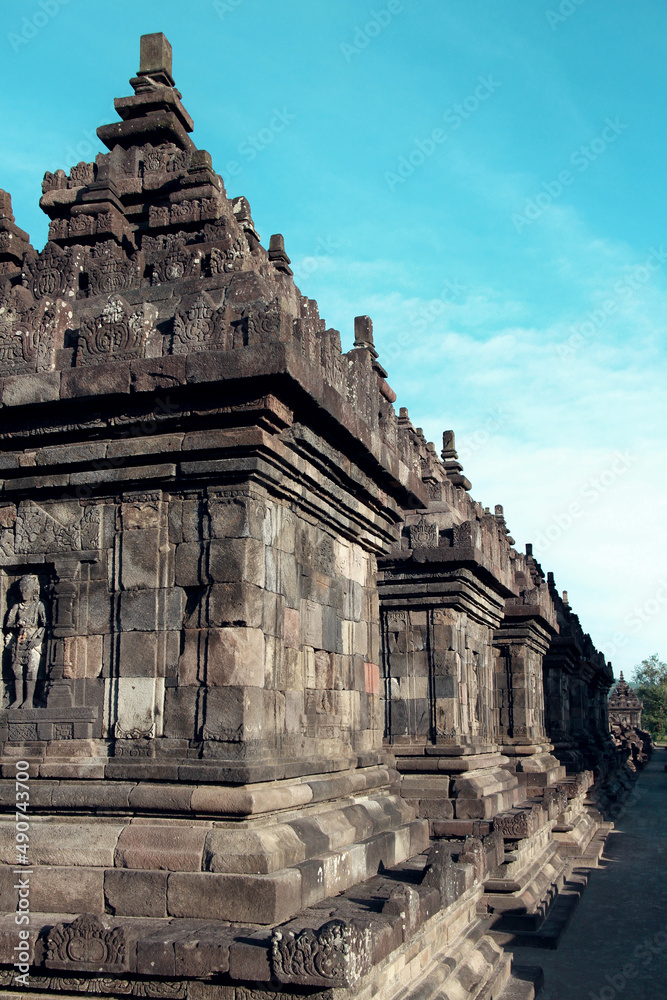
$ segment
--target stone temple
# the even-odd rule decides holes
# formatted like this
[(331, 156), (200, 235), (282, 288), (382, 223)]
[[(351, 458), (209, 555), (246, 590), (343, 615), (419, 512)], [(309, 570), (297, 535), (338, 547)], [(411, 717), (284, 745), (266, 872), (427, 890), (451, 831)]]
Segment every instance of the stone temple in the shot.
[[(295, 285), (281, 235), (262, 245), (246, 198), (229, 199), (210, 159), (189, 137), (194, 125), (173, 82), (170, 43), (156, 34), (144, 36), (132, 95), (114, 101), (119, 120), (97, 130), (109, 152), (44, 177), (41, 206), (50, 219), (49, 243), (38, 253), (15, 222), (8, 193), (0, 192), (0, 592), (3, 644), (0, 996), (31, 996), (132, 996), (200, 1000), (275, 1000), (279, 998), (530, 998), (539, 984), (539, 947), (553, 946), (563, 925), (564, 885), (584, 884), (610, 827), (605, 811), (632, 787), (627, 750), (611, 738), (606, 705), (613, 671), (530, 551), (516, 551), (500, 506), (492, 512), (473, 499), (449, 430), (440, 455), (395, 401), (366, 316), (357, 317), (350, 351)], [(512, 945), (535, 945), (535, 967), (511, 969)]]

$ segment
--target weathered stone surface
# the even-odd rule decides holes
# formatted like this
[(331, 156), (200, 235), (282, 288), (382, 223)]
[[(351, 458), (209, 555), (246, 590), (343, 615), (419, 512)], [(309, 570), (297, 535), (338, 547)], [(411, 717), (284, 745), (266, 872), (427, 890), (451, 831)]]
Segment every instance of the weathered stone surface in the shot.
[(235, 875), (200, 873), (171, 873), (168, 879), (167, 904), (169, 915), (175, 917), (202, 917), (206, 919), (232, 920), (260, 924), (273, 924), (293, 916), (301, 907), (301, 876), (298, 870), (293, 869), (270, 875)]
[(156, 826), (152, 827), (143, 823), (129, 826), (122, 831), (115, 849), (114, 862), (117, 867), (153, 870), (184, 871), (200, 871), (202, 866), (202, 856), (207, 833), (207, 829), (200, 827), (189, 828), (182, 826)]

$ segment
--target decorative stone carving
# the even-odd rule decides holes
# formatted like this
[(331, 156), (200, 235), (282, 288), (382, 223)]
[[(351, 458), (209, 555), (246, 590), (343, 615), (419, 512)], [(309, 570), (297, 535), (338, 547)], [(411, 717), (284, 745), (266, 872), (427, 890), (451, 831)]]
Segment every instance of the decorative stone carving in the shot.
[(192, 155), (190, 151), (179, 149), (173, 142), (154, 147), (150, 143), (144, 147), (143, 158), (143, 170), (144, 176), (164, 172), (170, 174), (182, 173), (189, 167)]
[(501, 815), (494, 818), (494, 828), (500, 832), (506, 839), (522, 839), (527, 837), (536, 831), (538, 824), (535, 816), (531, 810), (521, 810), (514, 812)]
[(427, 522), (424, 518), (415, 525), (409, 526), (410, 548), (415, 549), (433, 548), (438, 546), (439, 534), (437, 524)]
[(46, 943), (46, 967), (54, 969), (120, 974), (127, 971), (128, 965), (124, 930), (121, 926), (109, 930), (102, 922), (98, 916), (91, 914), (83, 914), (70, 924), (60, 923), (55, 925), (49, 934)]
[(126, 301), (119, 294), (110, 294), (99, 317), (90, 316), (82, 319), (78, 340), (75, 365), (100, 364), (104, 362), (146, 357), (149, 338), (152, 333), (157, 340), (155, 325), (158, 314), (157, 308), (149, 303), (144, 303), (137, 309), (133, 311)]
[(368, 928), (362, 928), (339, 919), (332, 919), (317, 930), (307, 928), (297, 933), (283, 929), (274, 929), (272, 937), (271, 963), (274, 977), (280, 982), (315, 986), (348, 987), (357, 982), (362, 975), (370, 969), (370, 933)]
[(8, 644), (11, 660), (11, 668), (14, 679), (14, 699), (9, 707), (14, 707), (21, 697), (20, 708), (32, 708), (36, 681), (41, 659), (43, 642), (47, 620), (45, 607), (40, 598), (40, 584), (37, 576), (30, 574), (22, 577), (19, 583), (21, 601), (15, 603), (10, 610), (7, 618), (6, 629), (10, 635)]
[(456, 864), (446, 843), (435, 842), (430, 846), (427, 862), (421, 883), (438, 890), (443, 908), (450, 905), (466, 890), (465, 869)]
[(8, 727), (8, 737), (10, 742), (31, 742), (39, 740), (37, 723), (10, 723)]
[(140, 729), (136, 728), (129, 730), (123, 729), (122, 725), (117, 721), (115, 724), (114, 735), (117, 740), (128, 740), (132, 741), (139, 740), (152, 740), (155, 736), (155, 723), (146, 729)]
[(82, 511), (78, 504), (53, 503), (42, 506), (28, 499), (19, 505), (15, 527), (15, 549), (17, 553), (39, 553), (84, 550), (92, 550), (99, 547), (100, 518), (100, 508), (96, 505), (86, 507)]
[[(118, 995), (154, 998), (165, 998), (165, 1000), (185, 1000), (187, 993), (187, 984), (183, 982), (172, 982), (161, 980), (132, 980), (127, 978), (109, 977), (37, 976), (31, 973), (30, 978), (31, 989), (46, 993), (50, 992), (60, 994), (84, 993), (88, 994), (114, 996)], [(8, 986), (14, 983), (15, 971), (0, 972), (0, 986)]]
[(216, 246), (211, 250), (209, 258), (209, 271), (211, 275), (227, 273), (241, 269), (243, 265), (245, 254), (247, 250), (247, 244), (244, 238), (240, 237), (228, 246)]
[(25, 255), (22, 273), (23, 283), (32, 293), (35, 299), (41, 299), (47, 296), (52, 297), (72, 295), (80, 268), (75, 254), (70, 250), (62, 249), (50, 240), (38, 256)]
[(84, 264), (84, 271), (88, 277), (88, 287), (87, 292), (89, 296), (118, 292), (128, 288), (138, 286), (142, 269), (140, 260), (134, 260), (121, 251), (112, 239), (98, 244), (87, 254)]
[(228, 336), (221, 312), (216, 309), (207, 293), (200, 293), (187, 307), (175, 314), (172, 353), (181, 354), (205, 350), (226, 349)]
[(93, 182), (95, 169), (93, 163), (88, 163), (82, 161), (71, 168), (69, 175), (67, 187), (72, 188), (89, 185)]
[(58, 169), (53, 173), (46, 170), (42, 183), (42, 192), (46, 193), (53, 190), (61, 190), (67, 188), (67, 176), (63, 169)]
[(195, 245), (187, 245), (188, 235), (185, 231), (174, 234), (167, 234), (162, 237), (146, 237), (143, 243), (151, 268), (151, 284), (155, 285), (166, 282), (181, 280), (185, 278), (199, 276), (201, 259), (203, 251)]
[(30, 307), (21, 297), (29, 294), (22, 289), (17, 289), (12, 297), (0, 302), (0, 374), (22, 374), (54, 368), (55, 349), (62, 346), (63, 335), (72, 315), (71, 309), (61, 300), (46, 299)]

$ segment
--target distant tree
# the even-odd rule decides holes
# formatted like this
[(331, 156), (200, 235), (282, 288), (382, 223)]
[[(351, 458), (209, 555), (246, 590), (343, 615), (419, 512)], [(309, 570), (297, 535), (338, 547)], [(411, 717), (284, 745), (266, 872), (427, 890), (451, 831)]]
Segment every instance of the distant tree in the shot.
[(661, 661), (656, 653), (635, 666), (632, 684), (637, 694), (643, 702), (642, 727), (648, 730), (654, 738), (663, 738), (667, 732), (667, 663)]

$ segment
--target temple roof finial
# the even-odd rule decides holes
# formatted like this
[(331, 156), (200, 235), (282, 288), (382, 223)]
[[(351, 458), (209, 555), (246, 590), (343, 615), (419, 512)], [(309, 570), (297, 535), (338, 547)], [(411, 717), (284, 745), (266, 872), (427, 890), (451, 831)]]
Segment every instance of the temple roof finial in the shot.
[(172, 47), (165, 35), (160, 32), (142, 35), (140, 41), (140, 67), (137, 77), (149, 77), (155, 84), (163, 86), (175, 86), (172, 74)]
[(193, 131), (194, 125), (190, 116), (182, 104), (180, 92), (176, 89), (172, 75), (172, 48), (164, 33), (154, 33), (141, 36), (140, 51), (140, 68), (138, 74), (129, 81), (135, 93), (130, 97), (118, 98), (114, 101), (115, 110), (123, 121), (99, 127), (96, 134), (111, 151), (117, 146), (128, 148), (150, 143), (154, 146), (166, 143), (173, 143), (181, 149), (192, 151), (196, 148), (188, 133)]
[(463, 474), (463, 468), (458, 459), (455, 443), (455, 435), (453, 430), (447, 430), (443, 432), (443, 448), (441, 454), (444, 467), (448, 477), (456, 487), (460, 487), (466, 490), (470, 490), (471, 486), (470, 482)]

